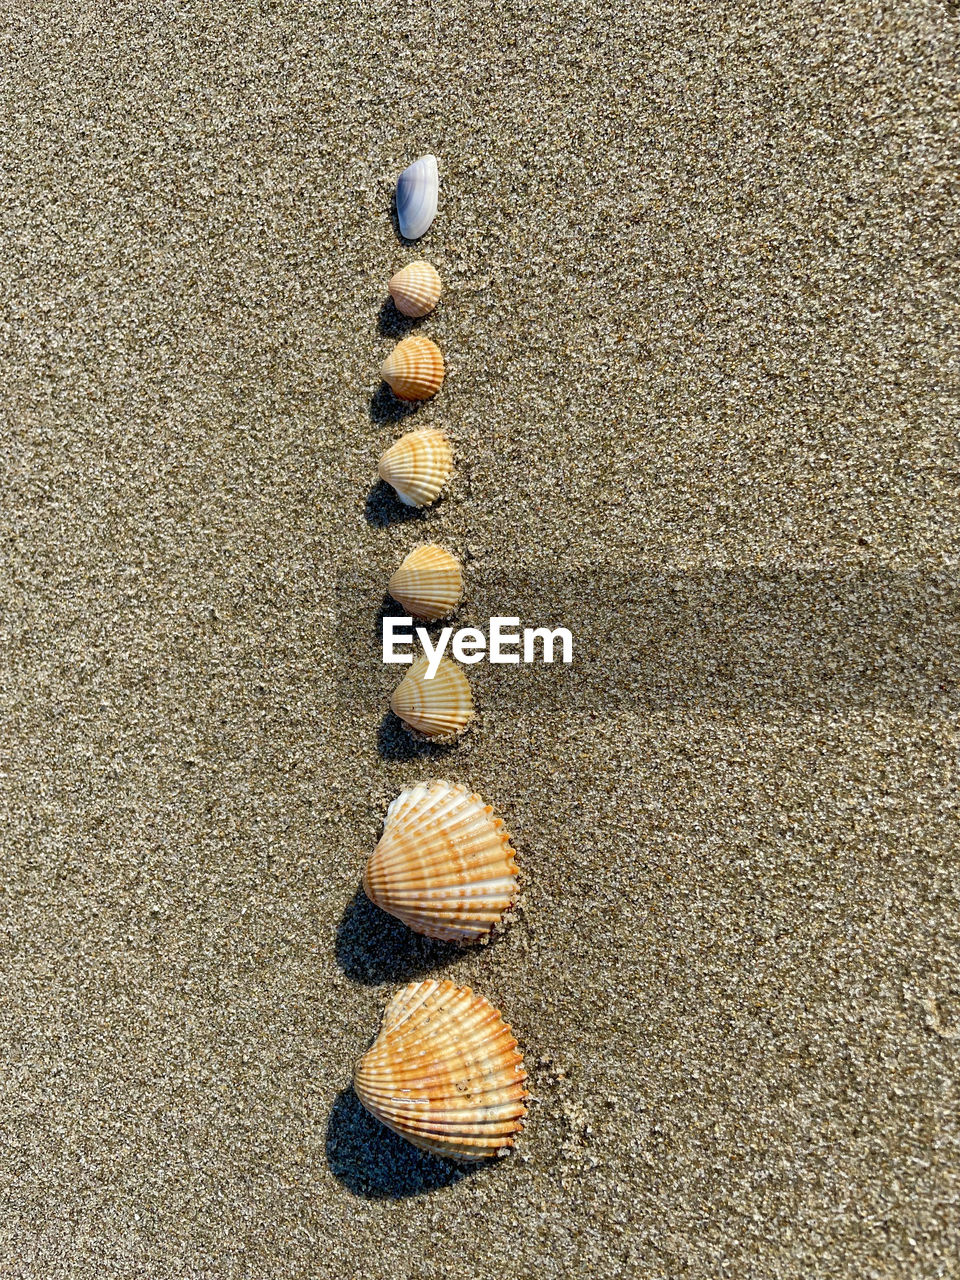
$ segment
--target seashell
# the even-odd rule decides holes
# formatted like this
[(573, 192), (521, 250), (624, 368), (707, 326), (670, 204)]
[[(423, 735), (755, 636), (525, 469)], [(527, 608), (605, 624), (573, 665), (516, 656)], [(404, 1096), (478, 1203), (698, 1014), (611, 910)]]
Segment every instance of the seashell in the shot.
[(428, 399), (438, 392), (444, 380), (444, 363), (442, 353), (435, 343), (420, 334), (414, 334), (402, 340), (384, 361), (380, 371), (382, 379), (387, 382), (397, 397), (406, 401), (419, 401)]
[(437, 211), (439, 181), (436, 157), (430, 153), (421, 157), (405, 169), (398, 179), (396, 193), (396, 208), (400, 233), (405, 239), (416, 240), (426, 232), (432, 223)]
[(388, 290), (398, 310), (407, 317), (418, 318), (424, 316), (433, 310), (440, 298), (442, 290), (441, 278), (435, 268), (425, 261), (415, 261), (394, 274), (388, 283)]
[(366, 1110), (393, 1131), (428, 1153), (471, 1163), (497, 1154), (512, 1146), (527, 1113), (524, 1081), (528, 1078), (514, 1035), (497, 1010), (484, 998), (449, 981), (429, 979), (403, 986), (387, 1005), (376, 1040), (354, 1069), (354, 1091)]
[(517, 867), (509, 833), (488, 804), (462, 786), (439, 780), (405, 789), (391, 804), (386, 815), (383, 834), (364, 870), (363, 887), (368, 899), (421, 935), (462, 944), (475, 942), (488, 935), (514, 901), (517, 891)]
[(402, 503), (408, 506), (421, 507), (428, 505), (436, 499), (453, 470), (452, 450), (443, 432), (433, 428), (406, 433), (384, 453), (379, 462), (379, 473), (382, 479), (393, 487)]
[(436, 620), (450, 613), (459, 602), (462, 594), (463, 582), (461, 566), (456, 557), (437, 544), (426, 544), (412, 550), (391, 577), (388, 584), (388, 592), (410, 614), (421, 619)]
[(391, 708), (410, 730), (431, 738), (451, 738), (462, 733), (475, 713), (469, 683), (458, 665), (447, 658), (442, 658), (432, 679), (425, 678), (429, 660), (424, 657), (414, 663), (393, 693), (390, 702)]

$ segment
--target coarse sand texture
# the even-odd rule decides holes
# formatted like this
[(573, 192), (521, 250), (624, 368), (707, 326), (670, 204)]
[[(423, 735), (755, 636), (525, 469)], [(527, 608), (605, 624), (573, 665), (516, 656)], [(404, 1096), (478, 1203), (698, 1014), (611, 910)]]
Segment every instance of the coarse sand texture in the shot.
[[(956, 387), (957, 8), (943, 0), (786, 0), (778, 5), (499, 3), (74, 5), (39, 0), (4, 15), (4, 164), (1, 169), (0, 829), (2, 833), (0, 1271), (3, 1280), (465, 1280), (491, 1276), (644, 1280), (947, 1280), (960, 1257), (960, 1037)], [(433, 981), (469, 989), (501, 1012), (523, 1054), (529, 1114), (508, 1158), (457, 1165), (415, 1147), (365, 1111), (350, 1083), (397, 992)], [(368, 900), (360, 881), (390, 805), (405, 789), (441, 778), (481, 797), (508, 826), (524, 886), (516, 917), (482, 946), (421, 936)], [(381, 662), (382, 619), (405, 614), (386, 586), (409, 553), (441, 546), (463, 571), (453, 625), (487, 632), (495, 615), (572, 632), (573, 663), (463, 666), (478, 713), (452, 745), (409, 734), (388, 707), (407, 670)], [(434, 495), (410, 505), (378, 474), (378, 459), (412, 431), (441, 433)], [(400, 401), (378, 375), (392, 350), (418, 334), (442, 352), (444, 384), (430, 399)], [(439, 159), (440, 203), (421, 240), (401, 237), (394, 192), (402, 169), (428, 153)], [(439, 273), (443, 300), (420, 319), (397, 311), (387, 282), (418, 259)]]

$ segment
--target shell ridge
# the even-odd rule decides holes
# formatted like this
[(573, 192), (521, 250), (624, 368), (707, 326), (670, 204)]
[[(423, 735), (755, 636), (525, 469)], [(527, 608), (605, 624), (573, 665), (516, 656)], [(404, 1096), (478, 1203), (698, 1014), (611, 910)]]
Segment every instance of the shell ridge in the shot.
[[(488, 1005), (485, 1009), (467, 999), (438, 1011), (448, 1019), (456, 1019), (459, 1043), (466, 1046), (481, 1027), (496, 1025), (500, 1013)], [(431, 1032), (426, 1030), (432, 1020), (429, 1012), (411, 1025), (408, 1019), (403, 1025), (393, 1024), (384, 1038), (396, 1044), (402, 1042), (409, 1051), (419, 1039), (425, 1039), (426, 1043), (433, 1044), (444, 1036), (442, 1030), (438, 1033), (435, 1023)], [(417, 1006), (418, 1013), (422, 1006)]]
[(434, 427), (406, 433), (385, 451), (379, 462), (379, 473), (382, 479), (393, 487), (401, 501), (408, 506), (427, 506), (436, 499), (453, 470), (453, 456), (451, 447), (443, 432)]
[(487, 868), (493, 869), (502, 865), (509, 866), (513, 853), (508, 841), (468, 845), (451, 841), (441, 841), (415, 831), (404, 839), (385, 846), (378, 843), (371, 860), (380, 874), (398, 871), (404, 867), (404, 880), (413, 883), (435, 882), (438, 868), (445, 872), (442, 882), (446, 884), (456, 884), (466, 876), (478, 876)]
[[(386, 1126), (422, 1148), (455, 1159), (474, 1161), (513, 1145), (527, 1112), (526, 1072), (513, 1033), (494, 1006), (468, 989), (429, 980), (404, 987), (388, 1004), (378, 1039), (356, 1067), (355, 1088), (361, 1103)], [(398, 1014), (405, 1017), (400, 1027), (390, 1017)]]
[(363, 887), (370, 900), (416, 932), (447, 941), (477, 942), (493, 930), (516, 900), (520, 888), (516, 854), (502, 820), (475, 794), (461, 785), (438, 780), (427, 784), (418, 784), (402, 793), (389, 807), (383, 833), (363, 871)]

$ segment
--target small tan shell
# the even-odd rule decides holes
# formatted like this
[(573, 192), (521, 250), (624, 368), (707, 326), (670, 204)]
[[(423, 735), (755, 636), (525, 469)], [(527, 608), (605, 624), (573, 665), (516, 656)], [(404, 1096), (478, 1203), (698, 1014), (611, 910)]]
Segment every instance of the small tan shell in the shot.
[(433, 310), (440, 298), (442, 290), (441, 278), (435, 268), (425, 261), (415, 261), (393, 275), (388, 284), (388, 289), (398, 310), (407, 317), (418, 318), (426, 315)]
[(527, 1114), (524, 1064), (512, 1031), (489, 1001), (451, 982), (429, 979), (402, 987), (387, 1005), (378, 1037), (354, 1069), (354, 1089), (364, 1108), (385, 1125), (421, 1149), (457, 1161), (472, 1162), (493, 1156), (512, 1146)]
[(448, 942), (471, 943), (486, 937), (514, 901), (517, 891), (517, 867), (509, 833), (488, 804), (464, 787), (441, 779), (406, 789), (391, 804), (386, 815), (383, 834), (364, 870), (363, 887), (370, 900), (418, 933)]
[(381, 376), (389, 385), (398, 398), (408, 401), (419, 401), (428, 399), (438, 392), (444, 379), (444, 360), (439, 348), (429, 339), (419, 334), (414, 334), (400, 341), (381, 366)]
[(428, 620), (436, 620), (449, 614), (460, 601), (463, 587), (462, 569), (457, 558), (437, 544), (426, 544), (411, 551), (391, 577), (388, 584), (389, 594), (413, 616)]
[(425, 678), (429, 660), (424, 657), (414, 663), (395, 690), (390, 701), (391, 709), (412, 730), (430, 738), (452, 738), (461, 733), (475, 714), (469, 683), (458, 665), (446, 658), (442, 658), (432, 679)]
[(408, 506), (422, 507), (430, 504), (436, 499), (453, 470), (453, 455), (449, 442), (442, 431), (432, 428), (406, 433), (384, 453), (379, 462), (379, 473), (382, 479), (393, 487), (402, 503)]

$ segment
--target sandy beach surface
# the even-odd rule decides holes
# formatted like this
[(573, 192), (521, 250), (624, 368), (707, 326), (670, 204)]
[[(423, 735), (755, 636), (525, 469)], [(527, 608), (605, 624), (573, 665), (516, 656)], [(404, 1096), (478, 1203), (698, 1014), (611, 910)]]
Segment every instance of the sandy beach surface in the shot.
[[(3, 45), (0, 664), (3, 876), (0, 915), (0, 1275), (11, 1280), (464, 1280), (491, 1276), (881, 1280), (957, 1276), (960, 1256), (956, 274), (957, 8), (940, 0), (794, 0), (772, 3), (204, 3), (96, 4), (6, 6)], [(422, 975), (468, 983), (502, 1009), (524, 1049), (534, 1098), (515, 1153), (470, 1171), (419, 1153), (362, 1112), (349, 1083), (390, 993)], [(465, 782), (496, 807), (516, 839), (525, 888), (514, 922), (492, 945), (461, 953), (411, 935), (357, 892), (390, 799), (424, 776)], [(459, 626), (501, 614), (572, 629), (573, 667), (471, 667), (480, 723), (449, 752), (410, 742), (386, 708), (400, 671), (379, 661), (385, 582), (408, 548), (428, 538), (458, 551), (468, 574)], [(409, 414), (379, 386), (378, 364), (407, 327), (384, 300), (391, 272), (422, 255), (444, 276), (442, 307), (420, 325), (449, 361), (443, 393)], [(406, 428), (430, 424), (450, 433), (458, 469), (435, 509), (408, 512), (377, 481), (377, 456)], [(426, 150), (440, 158), (440, 213), (419, 245), (399, 241), (390, 209), (397, 173)]]

